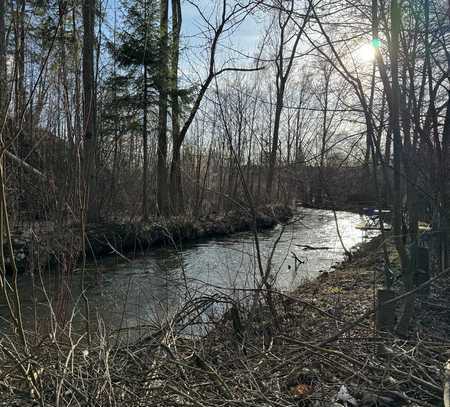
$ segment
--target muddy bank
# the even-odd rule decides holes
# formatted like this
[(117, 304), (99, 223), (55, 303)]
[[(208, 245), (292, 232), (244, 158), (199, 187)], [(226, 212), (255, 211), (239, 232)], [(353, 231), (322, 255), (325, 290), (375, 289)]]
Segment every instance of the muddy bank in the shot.
[[(254, 226), (254, 220), (249, 212), (235, 210), (223, 214), (213, 215), (195, 220), (187, 217), (177, 217), (155, 220), (145, 223), (114, 223), (92, 224), (87, 226), (84, 245), (86, 256), (90, 258), (97, 258), (116, 254), (135, 255), (153, 247), (168, 246), (175, 247), (181, 242), (192, 241), (229, 235), (234, 233), (252, 230)], [(58, 229), (51, 225), (47, 225), (43, 228), (15, 231), (12, 237), (15, 259), (19, 271), (33, 270), (39, 267), (50, 267), (69, 257), (72, 264), (81, 258), (83, 244), (80, 237), (82, 233), (79, 226), (66, 227)], [(278, 205), (259, 207), (256, 216), (256, 226), (258, 230), (273, 228), (278, 223), (287, 221), (293, 214), (292, 209), (286, 206)], [(11, 259), (7, 255), (6, 260), (9, 270), (11, 267)], [(8, 255), (9, 251), (5, 246), (5, 253)]]

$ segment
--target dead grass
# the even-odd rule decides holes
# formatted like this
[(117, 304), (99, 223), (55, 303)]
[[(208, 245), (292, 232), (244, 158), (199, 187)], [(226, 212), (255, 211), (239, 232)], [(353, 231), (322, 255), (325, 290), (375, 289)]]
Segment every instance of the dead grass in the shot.
[[(334, 340), (327, 340), (374, 307), (374, 292), (379, 283), (378, 270), (383, 265), (379, 238), (363, 247), (351, 262), (336, 266), (336, 270), (302, 286), (289, 295), (281, 293), (274, 294), (279, 322), (276, 328), (266, 307), (259, 302), (257, 293), (249, 291), (246, 303), (235, 304), (232, 300), (216, 297), (198, 298), (183, 310), (184, 314), (162, 326), (151, 335), (133, 344), (120, 342), (105, 333), (99, 334), (87, 354), (83, 338), (78, 343), (67, 335), (65, 341), (44, 341), (35, 352), (32, 361), (42, 405), (79, 406), (347, 406), (353, 405), (364, 406), (442, 406), (442, 368), (448, 357), (450, 326), (450, 280), (442, 279), (433, 285), (430, 296), (417, 302), (416, 328), (407, 339), (378, 334), (369, 316)], [(234, 311), (214, 322), (207, 337), (184, 337), (178, 329), (181, 323), (199, 314), (217, 301), (228, 302)], [(4, 352), (0, 352), (0, 383), (10, 402), (17, 401), (20, 394), (28, 394), (28, 406), (31, 402), (28, 389), (18, 371), (16, 362)], [(17, 349), (16, 358), (23, 357)]]

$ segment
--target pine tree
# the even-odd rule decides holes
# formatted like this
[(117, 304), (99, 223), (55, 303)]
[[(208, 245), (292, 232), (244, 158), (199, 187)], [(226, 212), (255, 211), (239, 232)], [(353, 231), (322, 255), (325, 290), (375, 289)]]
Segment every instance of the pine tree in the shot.
[(116, 74), (116, 80), (128, 87), (130, 94), (128, 101), (138, 107), (142, 114), (143, 166), (142, 191), (142, 210), (143, 218), (147, 219), (149, 214), (148, 203), (148, 173), (149, 169), (148, 156), (148, 113), (154, 99), (156, 80), (156, 70), (158, 63), (157, 43), (158, 23), (158, 15), (159, 9), (157, 1), (153, 0), (140, 1), (136, 0), (123, 0), (122, 5), (125, 14), (121, 32), (117, 34), (117, 44), (108, 44), (122, 72)]

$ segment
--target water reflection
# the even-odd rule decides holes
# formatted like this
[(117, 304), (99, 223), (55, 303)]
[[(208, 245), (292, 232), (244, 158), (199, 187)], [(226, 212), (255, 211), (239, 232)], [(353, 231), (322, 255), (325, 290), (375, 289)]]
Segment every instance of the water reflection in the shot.
[[(230, 237), (180, 245), (176, 248), (162, 248), (150, 251), (146, 255), (131, 262), (119, 261), (115, 258), (104, 259), (100, 264), (90, 264), (85, 276), (85, 285), (91, 312), (100, 314), (112, 328), (148, 325), (156, 319), (162, 320), (188, 297), (199, 293), (223, 291), (228, 293), (234, 288), (254, 288), (258, 280), (259, 271), (254, 240), (250, 232), (234, 235)], [(337, 233), (333, 212), (324, 210), (300, 209), (300, 220), (287, 226), (272, 256), (272, 274), (277, 276), (276, 285), (279, 289), (289, 290), (300, 284), (303, 279), (316, 277), (321, 270), (327, 270), (335, 263), (343, 259), (343, 250)], [(20, 276), (19, 283), (26, 322), (31, 328), (36, 318), (41, 321), (47, 320), (49, 312), (46, 295), (53, 299), (56, 276), (50, 271), (41, 277), (47, 293), (37, 283), (33, 286), (30, 276)], [(347, 249), (362, 241), (362, 232), (354, 227), (361, 221), (359, 215), (339, 211), (338, 217), (340, 232)], [(281, 229), (280, 225), (272, 230), (261, 233), (259, 237), (262, 262), (265, 268)], [(76, 304), (82, 292), (82, 275), (78, 272), (72, 276), (70, 305)], [(78, 320), (82, 320), (83, 308), (78, 306)], [(305, 250), (304, 246), (319, 247), (319, 250)], [(1, 307), (0, 315), (5, 315), (4, 307)]]

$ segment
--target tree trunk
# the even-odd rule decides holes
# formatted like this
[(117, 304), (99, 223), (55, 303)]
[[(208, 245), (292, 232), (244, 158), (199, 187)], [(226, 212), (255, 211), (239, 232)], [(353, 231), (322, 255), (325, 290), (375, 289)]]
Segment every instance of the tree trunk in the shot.
[(16, 65), (15, 92), (15, 110), (16, 128), (19, 129), (21, 125), (21, 118), (25, 103), (25, 88), (24, 84), (25, 68), (25, 30), (24, 26), (25, 4), (25, 0), (21, 0), (17, 2), (17, 6), (15, 24), (15, 61)]
[(144, 221), (148, 220), (148, 187), (148, 127), (147, 123), (148, 103), (147, 72), (147, 66), (148, 65), (144, 64), (143, 102), (143, 135), (143, 168), (142, 191), (142, 212)]
[[(447, 96), (448, 97), (447, 101), (445, 121), (442, 137), (442, 158), (439, 163), (440, 167), (440, 174), (441, 206), (441, 212), (440, 216), (441, 222), (441, 242), (443, 249), (442, 263), (444, 268), (448, 268), (449, 264), (450, 249), (449, 245), (450, 225), (450, 175), (450, 160), (448, 159), (450, 152), (450, 90)], [(448, 74), (450, 74), (450, 56), (447, 55)], [(450, 5), (450, 1), (447, 3)]]
[[(6, 74), (7, 76), (6, 59), (6, 49), (5, 26), (5, 13), (6, 11), (5, 0), (0, 0), (0, 127), (0, 132), (4, 131), (3, 130), (3, 124), (5, 120), (7, 96), (7, 81)], [(0, 135), (3, 136), (3, 134)]]
[(158, 84), (159, 88), (159, 110), (158, 133), (157, 166), (157, 201), (159, 214), (164, 216), (168, 214), (168, 190), (167, 167), (167, 127), (168, 105), (168, 88), (167, 84), (168, 72), (168, 0), (161, 0), (160, 9), (160, 38), (159, 51), (160, 59)]
[(285, 89), (294, 61), (299, 43), (305, 27), (309, 19), (309, 15), (312, 9), (309, 5), (306, 15), (303, 18), (302, 24), (298, 26), (298, 31), (294, 38), (294, 42), (290, 48), (288, 57), (284, 55), (288, 44), (292, 37), (287, 41), (288, 23), (293, 19), (294, 6), (295, 2), (291, 0), (290, 5), (286, 5), (285, 9), (278, 12), (287, 14), (283, 22), (281, 16), (283, 15), (279, 14), (280, 42), (276, 57), (276, 84), (277, 91), (273, 133), (269, 158), (269, 165), (266, 186), (266, 199), (270, 200), (272, 196), (272, 191), (275, 175), (277, 152), (278, 152), (279, 132), (281, 117), (283, 108)]
[(280, 83), (280, 87), (277, 91), (276, 105), (274, 121), (274, 127), (272, 135), (272, 140), (269, 158), (269, 164), (267, 180), (266, 189), (266, 198), (270, 201), (272, 197), (272, 193), (273, 183), (275, 175), (276, 163), (278, 149), (279, 135), (279, 131), (282, 111), (283, 107), (284, 91), (284, 83)]
[(182, 142), (180, 132), (180, 107), (178, 95), (178, 68), (179, 60), (180, 38), (182, 19), (181, 7), (180, 0), (172, 0), (172, 39), (171, 78), (171, 99), (172, 121), (172, 134), (173, 140), (171, 169), (170, 174), (170, 189), (171, 209), (174, 214), (184, 213), (184, 201), (182, 184), (181, 163), (181, 152)]
[(95, 15), (95, 0), (84, 0), (82, 9), (83, 13), (83, 54), (82, 58), (83, 70), (83, 91), (84, 95), (83, 106), (84, 136), (85, 146), (84, 155), (84, 166), (85, 182), (87, 190), (87, 218), (89, 222), (93, 222), (97, 221), (99, 216), (95, 193), (96, 181), (95, 183), (96, 171), (96, 101), (94, 69), (94, 45), (95, 39), (94, 35)]
[[(394, 161), (393, 159), (394, 175), (393, 202), (393, 230), (395, 245), (400, 259), (401, 269), (406, 291), (412, 289), (413, 280), (408, 263), (408, 257), (402, 237), (402, 195), (401, 170), (402, 142), (400, 124), (400, 104), (401, 100), (400, 95), (401, 90), (399, 80), (399, 37), (401, 17), (399, 4), (397, 0), (392, 0), (391, 5), (391, 61), (392, 83), (391, 108), (391, 122), (393, 137)], [(401, 335), (406, 336), (408, 331), (414, 307), (414, 295), (410, 295), (405, 300), (402, 314), (397, 326), (397, 332)]]
[[(110, 215), (114, 215), (117, 206), (116, 193), (116, 187), (118, 183), (117, 175), (118, 173), (118, 165), (119, 151), (118, 147), (119, 131), (120, 109), (118, 108), (117, 97), (117, 87), (118, 86), (114, 85), (113, 92), (113, 105), (115, 110), (114, 113), (114, 133), (113, 138), (114, 142), (113, 155), (112, 172), (110, 184), (110, 193), (109, 197), (110, 203), (109, 209), (111, 210)], [(117, 18), (115, 10), (114, 14), (113, 33), (113, 48), (116, 49)], [(115, 58), (113, 60), (113, 70), (112, 75), (115, 80), (117, 76), (117, 62)]]

